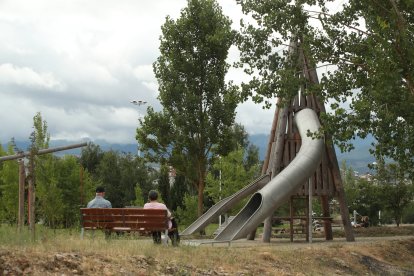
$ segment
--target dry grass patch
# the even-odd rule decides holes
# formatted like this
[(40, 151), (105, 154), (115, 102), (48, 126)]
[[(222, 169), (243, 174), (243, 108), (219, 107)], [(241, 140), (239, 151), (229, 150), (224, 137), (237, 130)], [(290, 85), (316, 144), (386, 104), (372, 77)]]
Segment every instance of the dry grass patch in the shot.
[(364, 242), (347, 243), (343, 242), (317, 242), (310, 244), (300, 242), (283, 244), (276, 242), (268, 245), (235, 247), (195, 247), (182, 245), (178, 247), (153, 246), (151, 238), (139, 238), (131, 236), (123, 236), (107, 241), (102, 233), (96, 232), (94, 238), (89, 234), (84, 240), (80, 240), (78, 231), (39, 232), (38, 239), (34, 244), (27, 240), (24, 235), (20, 237), (16, 236), (14, 230), (10, 230), (8, 238), (4, 238), (5, 228), (0, 227), (0, 275), (19, 275), (23, 274), (38, 275), (194, 275), (357, 275), (367, 274), (400, 275), (414, 273), (414, 238), (373, 240)]

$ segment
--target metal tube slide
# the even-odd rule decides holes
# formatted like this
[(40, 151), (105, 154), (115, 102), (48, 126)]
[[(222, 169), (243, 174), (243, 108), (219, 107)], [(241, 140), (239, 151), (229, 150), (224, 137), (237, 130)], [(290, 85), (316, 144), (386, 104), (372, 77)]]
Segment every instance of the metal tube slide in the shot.
[(181, 236), (188, 235), (192, 234), (203, 229), (215, 219), (220, 215), (224, 213), (231, 208), (241, 200), (249, 195), (250, 195), (262, 188), (271, 180), (268, 174), (261, 176), (237, 192), (230, 196), (225, 198), (217, 203), (195, 221), (180, 234)]
[(304, 109), (295, 114), (294, 120), (302, 140), (302, 144), (300, 150), (293, 161), (266, 185), (266, 186), (254, 194), (245, 206), (221, 233), (216, 236), (215, 240), (220, 241), (227, 241), (244, 238), (255, 229), (281, 205), (313, 174), (320, 162), (323, 149), (323, 139), (313, 139), (307, 136), (308, 130), (314, 132), (321, 128), (317, 114), (311, 109)]

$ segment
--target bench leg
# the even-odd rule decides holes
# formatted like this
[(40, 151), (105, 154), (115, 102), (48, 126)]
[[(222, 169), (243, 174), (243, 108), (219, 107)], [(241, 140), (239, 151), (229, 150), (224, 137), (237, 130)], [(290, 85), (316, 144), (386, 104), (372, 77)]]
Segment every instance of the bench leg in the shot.
[(82, 226), (81, 231), (80, 237), (82, 241), (83, 240), (84, 234), (84, 229)]
[(168, 244), (168, 237), (169, 239), (168, 232), (168, 228), (167, 231), (166, 229), (164, 233), (165, 237), (164, 235), (164, 240), (162, 241), (165, 246), (169, 245)]

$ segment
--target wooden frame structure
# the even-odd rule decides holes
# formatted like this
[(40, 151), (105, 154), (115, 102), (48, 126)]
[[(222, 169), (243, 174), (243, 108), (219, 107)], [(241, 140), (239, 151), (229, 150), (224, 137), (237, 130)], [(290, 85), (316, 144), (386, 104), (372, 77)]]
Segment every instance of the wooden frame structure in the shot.
[(28, 217), (29, 225), (31, 232), (32, 240), (36, 239), (35, 238), (35, 185), (34, 162), (34, 157), (37, 155), (42, 155), (55, 152), (77, 148), (83, 147), (87, 145), (87, 142), (76, 144), (46, 149), (42, 149), (35, 151), (23, 152), (19, 152), (18, 154), (0, 157), (0, 162), (5, 161), (19, 159), (19, 194), (18, 217), (18, 228), (20, 233), (22, 229), (24, 224), (24, 201), (25, 203), (24, 195), (26, 176), (24, 161), (24, 158), (29, 157), (29, 163), (28, 165), (29, 169), (29, 174), (28, 181), (29, 185), (28, 190)]
[[(320, 218), (324, 221), (325, 238), (329, 241), (333, 239), (329, 206), (329, 198), (336, 197), (339, 203), (341, 216), (345, 231), (346, 241), (355, 241), (350, 219), (348, 207), (346, 203), (344, 191), (335, 150), (330, 135), (325, 135), (325, 144), (321, 162), (312, 176), (291, 196), (290, 203), (290, 225), (291, 241), (293, 241), (293, 221), (295, 217), (294, 210), (294, 200), (297, 198), (306, 198), (308, 215), (303, 217), (307, 222), (306, 240), (310, 240), (312, 220), (311, 207), (312, 196), (320, 198), (323, 213)], [(261, 174), (268, 174), (273, 178), (293, 161), (301, 146), (301, 138), (293, 124), (294, 114), (299, 111), (305, 108), (312, 108), (320, 117), (320, 114), (326, 112), (324, 105), (314, 94), (303, 96), (300, 91), (304, 91), (304, 87), (299, 87), (299, 93), (287, 105), (281, 106), (282, 102), (279, 98), (272, 125), (266, 156)], [(319, 83), (315, 68), (309, 67), (309, 62), (301, 47), (297, 47), (291, 42), (291, 49), (297, 49), (303, 77), (312, 85)], [(272, 217), (268, 217), (265, 221), (263, 237), (263, 242), (270, 242), (271, 232)]]

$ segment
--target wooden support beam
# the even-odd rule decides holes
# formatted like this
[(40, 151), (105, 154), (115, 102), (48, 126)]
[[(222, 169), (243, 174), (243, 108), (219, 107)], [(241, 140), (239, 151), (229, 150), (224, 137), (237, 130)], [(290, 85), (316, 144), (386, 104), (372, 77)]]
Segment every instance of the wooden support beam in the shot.
[[(74, 144), (66, 146), (54, 147), (56, 148), (41, 149), (37, 151), (36, 155), (41, 155), (59, 151), (68, 150), (70, 149), (82, 147), (87, 145), (87, 143), (85, 141), (84, 143)], [(0, 157), (0, 162), (3, 161), (18, 159), (24, 158), (25, 157), (29, 157), (31, 153), (30, 154), (30, 151), (26, 152), (22, 152), (15, 155), (6, 156)]]
[(18, 212), (18, 229), (19, 233), (21, 233), (23, 228), (25, 219), (24, 216), (24, 200), (25, 184), (25, 180), (26, 176), (25, 171), (24, 160), (20, 158), (19, 163), (19, 193)]

